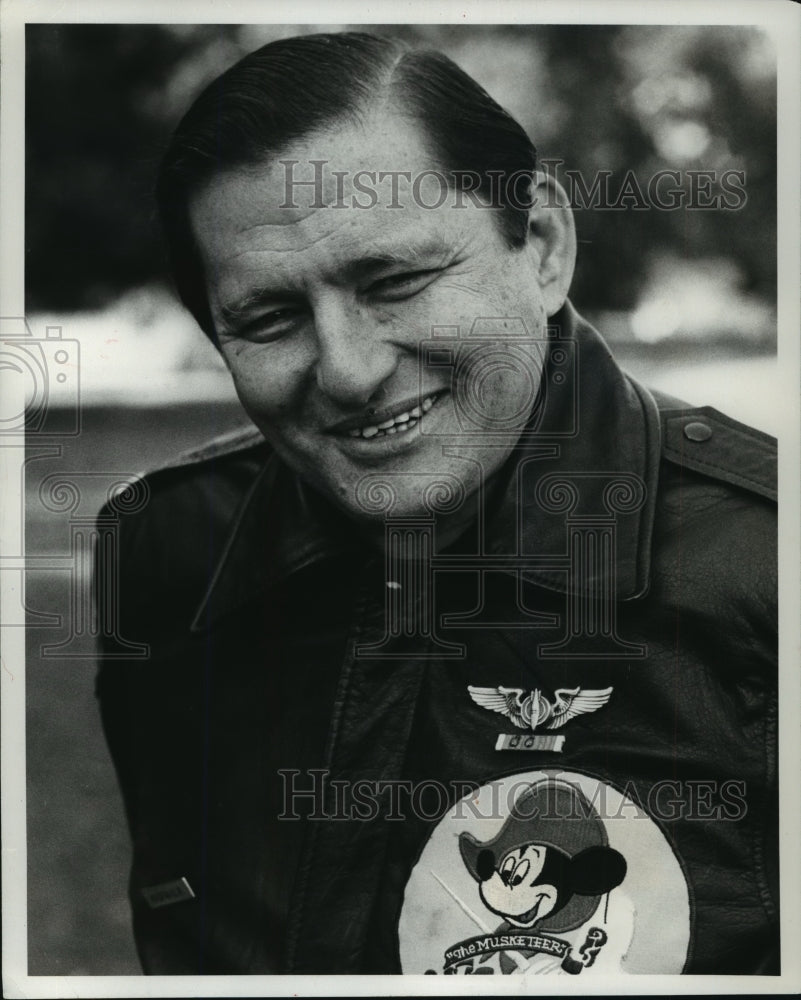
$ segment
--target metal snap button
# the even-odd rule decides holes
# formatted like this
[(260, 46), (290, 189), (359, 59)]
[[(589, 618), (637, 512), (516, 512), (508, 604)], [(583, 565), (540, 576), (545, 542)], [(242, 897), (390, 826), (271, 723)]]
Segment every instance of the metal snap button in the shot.
[(712, 429), (708, 424), (698, 421), (694, 421), (686, 425), (683, 430), (685, 436), (689, 441), (702, 442), (708, 440), (712, 435)]

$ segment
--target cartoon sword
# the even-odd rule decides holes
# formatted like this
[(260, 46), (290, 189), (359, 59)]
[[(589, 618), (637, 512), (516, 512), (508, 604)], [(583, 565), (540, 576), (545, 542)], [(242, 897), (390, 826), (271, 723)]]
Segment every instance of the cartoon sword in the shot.
[[(481, 931), (487, 934), (494, 934), (495, 932), (430, 868), (430, 873), (458, 906), (476, 925)], [(520, 952), (510, 949), (505, 952), (512, 960), (521, 972), (530, 970), (533, 959), (526, 959)], [(559, 964), (558, 960), (553, 963), (553, 968), (557, 968)], [(541, 972), (549, 971), (551, 967), (543, 968)]]

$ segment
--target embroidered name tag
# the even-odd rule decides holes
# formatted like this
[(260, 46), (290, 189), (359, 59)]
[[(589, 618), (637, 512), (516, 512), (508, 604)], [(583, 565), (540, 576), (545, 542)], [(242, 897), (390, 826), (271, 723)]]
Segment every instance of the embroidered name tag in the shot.
[(195, 898), (195, 894), (185, 877), (175, 880), (148, 887), (142, 888), (141, 892), (148, 905), (152, 908), (157, 908)]

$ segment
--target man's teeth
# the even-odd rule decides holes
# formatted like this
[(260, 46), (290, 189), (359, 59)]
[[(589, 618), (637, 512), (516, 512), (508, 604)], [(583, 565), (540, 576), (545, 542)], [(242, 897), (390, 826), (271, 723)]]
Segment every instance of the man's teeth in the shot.
[(348, 432), (351, 437), (369, 439), (379, 436), (384, 436), (399, 433), (403, 433), (415, 426), (419, 419), (433, 407), (437, 395), (433, 395), (425, 398), (420, 405), (416, 406), (410, 410), (402, 413), (379, 424), (352, 429)]

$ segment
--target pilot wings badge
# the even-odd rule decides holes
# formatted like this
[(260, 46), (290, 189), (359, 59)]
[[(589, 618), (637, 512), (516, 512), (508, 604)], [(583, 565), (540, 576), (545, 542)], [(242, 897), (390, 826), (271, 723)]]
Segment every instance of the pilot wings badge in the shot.
[(520, 729), (526, 731), (525, 735), (498, 734), (495, 750), (549, 750), (561, 752), (566, 738), (562, 735), (554, 736), (534, 735), (538, 729), (554, 730), (560, 728), (576, 716), (596, 711), (609, 701), (613, 688), (583, 690), (579, 687), (556, 689), (552, 703), (537, 688), (526, 694), (523, 689), (503, 687), (480, 687), (469, 685), (468, 691), (473, 701), (479, 706), (506, 716)]

